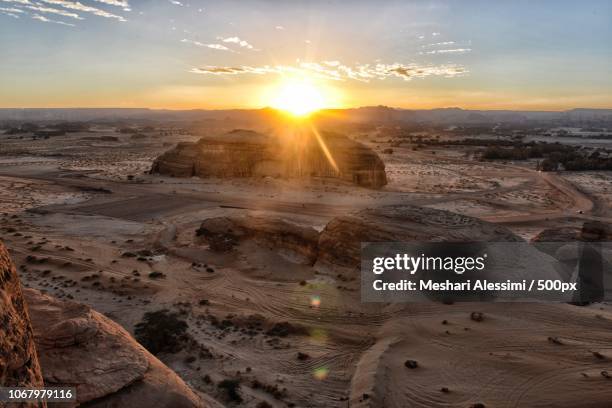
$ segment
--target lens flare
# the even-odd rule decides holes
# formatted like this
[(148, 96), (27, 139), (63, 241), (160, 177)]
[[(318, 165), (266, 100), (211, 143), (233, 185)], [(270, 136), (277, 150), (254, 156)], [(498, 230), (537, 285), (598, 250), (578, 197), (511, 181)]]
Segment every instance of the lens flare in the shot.
[(311, 307), (318, 308), (319, 308), (321, 304), (321, 300), (320, 296), (316, 295), (312, 295), (310, 299), (310, 303)]
[(314, 378), (318, 380), (325, 380), (327, 377), (329, 373), (329, 369), (326, 367), (319, 367), (315, 369), (313, 373)]
[(309, 331), (310, 339), (317, 343), (321, 344), (326, 342), (328, 337), (327, 333), (325, 329), (319, 328), (314, 328)]

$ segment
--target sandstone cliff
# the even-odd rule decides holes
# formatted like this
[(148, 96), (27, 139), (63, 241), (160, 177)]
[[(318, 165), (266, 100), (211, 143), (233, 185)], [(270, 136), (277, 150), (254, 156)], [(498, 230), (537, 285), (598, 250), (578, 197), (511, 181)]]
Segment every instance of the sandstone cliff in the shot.
[(285, 177), (330, 177), (339, 178), (365, 187), (378, 188), (384, 186), (387, 182), (384, 164), (375, 152), (363, 145), (344, 136), (333, 134), (323, 134), (318, 136), (311, 131), (302, 131), (295, 134), (280, 136), (270, 136), (247, 130), (235, 130), (224, 135), (212, 137), (204, 137), (196, 143), (179, 143), (176, 147), (157, 158), (152, 167), (151, 172), (180, 177), (247, 177), (262, 176)]
[[(14, 266), (4, 246), (0, 241), (0, 386), (38, 387), (43, 386), (43, 380), (34, 342), (34, 337), (20, 283)], [(22, 404), (22, 406), (40, 406), (34, 404)]]

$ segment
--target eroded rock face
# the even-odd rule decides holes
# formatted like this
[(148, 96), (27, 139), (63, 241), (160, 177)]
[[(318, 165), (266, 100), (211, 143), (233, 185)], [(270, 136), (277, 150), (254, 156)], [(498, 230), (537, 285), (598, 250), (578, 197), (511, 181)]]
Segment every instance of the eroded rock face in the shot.
[(32, 289), (25, 289), (24, 294), (29, 307), (35, 338), (38, 348), (45, 384), (49, 386), (76, 386), (78, 404), (86, 403), (90, 406), (174, 407), (202, 407), (211, 405), (204, 402), (172, 371), (135, 341), (126, 330), (114, 322), (85, 305), (73, 302), (59, 300)]
[[(0, 386), (43, 387), (43, 380), (35, 346), (33, 333), (19, 280), (14, 266), (4, 245), (0, 241)], [(22, 406), (40, 406), (37, 404), (22, 404)]]
[(311, 264), (358, 268), (360, 264), (361, 242), (518, 242), (523, 240), (506, 228), (477, 219), (446, 211), (408, 205), (400, 205), (367, 209), (343, 216), (332, 218), (321, 233), (313, 228), (300, 226), (278, 218), (261, 216), (236, 217), (215, 217), (204, 220), (195, 234), (217, 251), (226, 251), (231, 249), (241, 241), (251, 239), (268, 244), (274, 249), (288, 249), (303, 256)]
[(485, 242), (489, 241), (506, 242), (522, 241), (507, 228), (477, 219), (446, 211), (409, 205), (398, 205), (363, 210), (349, 215), (337, 217), (331, 220), (320, 234), (318, 246), (319, 250), (319, 261), (352, 268), (359, 268), (360, 262), (361, 242)]
[(229, 250), (241, 241), (247, 239), (253, 239), (265, 244), (290, 251), (300, 256), (307, 264), (313, 264), (317, 257), (317, 249), (319, 234), (314, 228), (299, 226), (281, 219), (264, 217), (248, 216), (250, 217), (215, 217), (204, 220), (196, 234), (210, 244), (211, 249), (219, 251)]
[(179, 143), (176, 147), (157, 158), (152, 167), (151, 172), (180, 177), (251, 177), (262, 176), (285, 177), (335, 177), (370, 188), (378, 188), (387, 184), (384, 164), (375, 152), (363, 145), (344, 136), (332, 134), (324, 134), (319, 137), (309, 131), (285, 137), (264, 135), (256, 132), (244, 130), (236, 130), (224, 135), (213, 137), (204, 137), (196, 143)]

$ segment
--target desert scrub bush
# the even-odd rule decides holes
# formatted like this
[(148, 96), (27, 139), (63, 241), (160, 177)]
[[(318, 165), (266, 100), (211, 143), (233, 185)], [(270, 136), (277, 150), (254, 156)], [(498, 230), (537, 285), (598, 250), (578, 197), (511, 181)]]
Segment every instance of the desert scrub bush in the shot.
[(186, 322), (180, 319), (177, 313), (171, 312), (166, 309), (145, 313), (142, 321), (135, 326), (135, 337), (145, 348), (155, 355), (162, 352), (175, 353), (179, 351), (183, 348), (188, 337), (186, 333), (188, 326)]
[(225, 379), (218, 383), (218, 388), (219, 388), (225, 391), (229, 400), (239, 403), (241, 403), (243, 400), (238, 391), (240, 388), (240, 384), (239, 380), (235, 379)]

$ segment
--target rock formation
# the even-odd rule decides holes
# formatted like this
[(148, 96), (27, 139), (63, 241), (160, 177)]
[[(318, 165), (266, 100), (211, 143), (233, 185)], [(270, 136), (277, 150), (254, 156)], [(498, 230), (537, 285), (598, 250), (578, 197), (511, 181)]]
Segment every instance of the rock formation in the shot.
[(409, 205), (397, 205), (364, 210), (344, 216), (336, 217), (329, 222), (321, 233), (318, 245), (319, 255), (318, 260), (332, 264), (354, 268), (360, 267), (360, 260), (361, 242), (456, 242), (521, 241), (521, 239), (504, 227), (496, 225), (474, 218), (446, 211)]
[[(43, 387), (43, 381), (39, 361), (37, 356), (33, 333), (17, 273), (4, 245), (0, 241), (0, 387)], [(22, 404), (22, 406), (40, 406), (34, 403), (32, 404)]]
[(290, 251), (305, 260), (305, 263), (313, 264), (317, 257), (317, 249), (319, 233), (314, 228), (299, 226), (281, 219), (249, 216), (251, 217), (217, 217), (204, 220), (196, 234), (210, 244), (211, 249), (221, 251), (228, 250), (244, 239), (252, 239), (272, 247)]
[(275, 248), (287, 249), (303, 256), (312, 264), (319, 262), (343, 267), (356, 268), (360, 266), (361, 242), (510, 242), (523, 240), (506, 228), (477, 219), (446, 211), (408, 205), (396, 205), (363, 210), (350, 214), (333, 218), (320, 234), (313, 228), (300, 226), (284, 220), (262, 216), (236, 217), (215, 217), (204, 220), (195, 234), (207, 242), (212, 249), (222, 251), (229, 250), (242, 240), (251, 239), (268, 244)]
[(245, 177), (262, 176), (285, 177), (334, 177), (366, 187), (377, 188), (384, 186), (387, 182), (384, 164), (375, 152), (363, 145), (344, 136), (327, 133), (319, 135), (311, 131), (299, 131), (283, 136), (270, 136), (247, 130), (235, 130), (224, 135), (213, 137), (203, 137), (196, 143), (179, 143), (176, 147), (157, 158), (152, 167), (151, 172), (180, 177)]
[(172, 371), (134, 340), (127, 331), (114, 322), (85, 305), (68, 301), (61, 301), (32, 289), (25, 289), (24, 294), (29, 307), (35, 338), (39, 353), (44, 381), (47, 386), (76, 386), (78, 404), (86, 403), (91, 407), (121, 406), (142, 407), (205, 407), (213, 404), (204, 402)]
[(546, 229), (542, 231), (532, 239), (532, 242), (561, 242), (584, 241), (596, 242), (599, 241), (608, 241), (612, 240), (612, 227), (604, 223), (596, 221), (584, 222), (582, 228), (574, 227), (566, 227)]
[[(86, 403), (90, 407), (216, 407), (222, 406), (206, 396), (198, 396), (173, 372), (131, 337), (129, 333), (119, 325), (85, 305), (73, 302), (59, 300), (32, 289), (21, 289), (17, 274), (4, 246), (0, 242), (0, 386), (43, 387), (64, 386), (77, 387), (77, 402), (65, 406), (76, 406)], [(47, 405), (34, 403), (17, 405), (25, 407), (43, 407)]]

